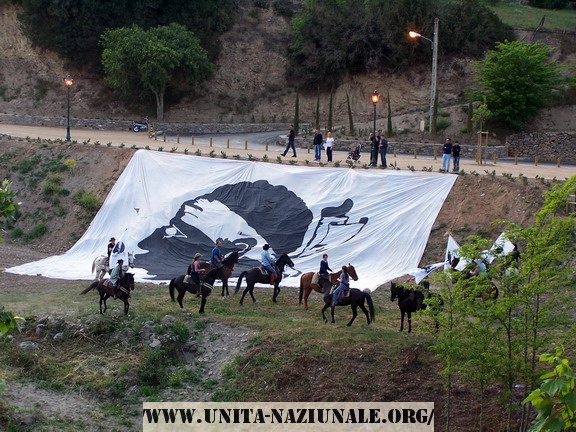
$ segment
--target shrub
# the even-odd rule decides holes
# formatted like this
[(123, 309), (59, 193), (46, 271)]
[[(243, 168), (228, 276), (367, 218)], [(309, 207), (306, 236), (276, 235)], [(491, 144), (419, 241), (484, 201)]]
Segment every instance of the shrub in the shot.
[(31, 240), (39, 238), (46, 234), (48, 231), (48, 227), (44, 224), (39, 224), (35, 226), (28, 233), (24, 235), (24, 242), (26, 243), (30, 241)]
[(62, 175), (55, 173), (53, 173), (48, 176), (47, 180), (43, 183), (42, 187), (42, 191), (44, 195), (48, 196), (59, 195), (62, 189), (61, 183), (62, 181)]
[(79, 205), (87, 212), (92, 212), (98, 210), (102, 204), (95, 195), (94, 192), (87, 192), (83, 190), (78, 190), (74, 195), (74, 201)]

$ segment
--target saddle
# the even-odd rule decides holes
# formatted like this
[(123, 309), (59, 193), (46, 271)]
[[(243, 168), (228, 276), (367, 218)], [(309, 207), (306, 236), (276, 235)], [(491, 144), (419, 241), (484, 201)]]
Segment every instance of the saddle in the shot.
[[(335, 305), (340, 305), (348, 296), (349, 298), (351, 287), (346, 287), (348, 288), (345, 288), (341, 291), (338, 294)], [(331, 295), (338, 285), (337, 284), (331, 287), (330, 294)]]
[(272, 274), (262, 265), (260, 266), (259, 267), (260, 271), (263, 277), (265, 277), (269, 280), (269, 284), (272, 285), (274, 285), (275, 281), (277, 278), (277, 274)]
[(102, 283), (105, 287), (109, 289), (114, 290), (114, 298), (117, 298), (118, 294), (121, 292), (125, 293), (127, 297), (131, 297), (130, 294), (129, 290), (120, 285), (116, 287), (111, 283), (110, 279), (105, 279)]
[(317, 272), (315, 272), (312, 277), (311, 281), (311, 285), (316, 285), (320, 290), (320, 292), (324, 293), (325, 291), (324, 287), (326, 282), (327, 283), (331, 284), (330, 283), (329, 277), (326, 277)]

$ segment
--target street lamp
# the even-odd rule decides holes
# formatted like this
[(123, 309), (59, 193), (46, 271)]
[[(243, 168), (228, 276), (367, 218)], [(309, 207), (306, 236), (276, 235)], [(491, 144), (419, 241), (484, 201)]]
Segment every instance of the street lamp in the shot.
[(372, 139), (371, 152), (370, 166), (375, 167), (377, 166), (378, 154), (376, 138), (376, 106), (379, 101), (379, 93), (375, 90), (371, 96), (372, 101), (374, 109), (374, 113), (373, 120), (374, 120), (373, 129)]
[(411, 31), (409, 32), (409, 36), (413, 38), (420, 38), (424, 39), (428, 41), (432, 44), (433, 49), (432, 70), (430, 100), (429, 125), (429, 132), (432, 133), (433, 129), (433, 114), (436, 95), (437, 69), (438, 40), (438, 33), (439, 19), (435, 17), (434, 24), (434, 33), (433, 40), (427, 38), (418, 33)]
[(71, 141), (70, 128), (70, 94), (71, 88), (74, 83), (74, 81), (70, 75), (67, 75), (64, 79), (65, 86), (67, 87), (67, 124), (66, 141), (69, 142)]

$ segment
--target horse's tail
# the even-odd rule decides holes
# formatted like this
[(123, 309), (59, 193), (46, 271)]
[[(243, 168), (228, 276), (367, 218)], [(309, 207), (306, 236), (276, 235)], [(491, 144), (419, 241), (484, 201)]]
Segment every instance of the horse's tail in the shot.
[(80, 294), (85, 294), (87, 293), (98, 286), (99, 282), (100, 281), (95, 281), (91, 283), (89, 287), (82, 291)]
[(302, 276), (300, 280), (299, 295), (299, 305), (303, 304), (302, 303), (304, 291), (304, 287), (302, 278)]
[(240, 288), (241, 284), (243, 278), (246, 278), (247, 274), (247, 271), (243, 271), (238, 278), (234, 293), (235, 294), (237, 294)]
[(373, 301), (371, 297), (371, 292), (368, 288), (364, 290), (364, 295), (367, 302), (368, 303), (370, 318), (371, 323), (375, 323), (375, 310)]
[(177, 278), (172, 278), (169, 285), (169, 290), (170, 296), (172, 301), (175, 301), (174, 291), (175, 283), (175, 279)]

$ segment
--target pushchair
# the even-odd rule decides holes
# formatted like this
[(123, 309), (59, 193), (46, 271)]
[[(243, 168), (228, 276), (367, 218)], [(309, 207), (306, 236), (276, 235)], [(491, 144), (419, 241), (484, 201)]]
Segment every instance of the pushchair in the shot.
[(360, 156), (361, 148), (362, 148), (361, 144), (357, 144), (354, 148), (351, 149), (348, 155), (347, 160), (351, 160), (356, 163), (359, 160)]

